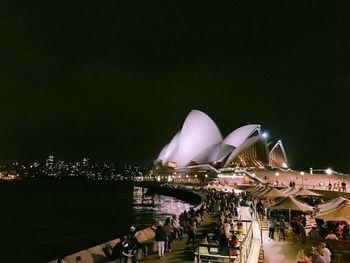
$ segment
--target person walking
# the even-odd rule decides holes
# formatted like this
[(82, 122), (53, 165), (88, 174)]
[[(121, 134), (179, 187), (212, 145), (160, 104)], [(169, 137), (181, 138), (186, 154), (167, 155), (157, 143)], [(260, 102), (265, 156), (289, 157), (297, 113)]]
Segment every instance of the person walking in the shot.
[(196, 225), (195, 221), (191, 220), (188, 223), (188, 239), (186, 245), (186, 246), (190, 246), (189, 245), (191, 241), (194, 246), (195, 244), (195, 237)]
[(164, 256), (165, 243), (167, 239), (167, 236), (163, 226), (163, 224), (160, 220), (158, 223), (158, 225), (155, 234), (155, 239), (157, 242), (158, 255), (159, 257), (160, 258)]

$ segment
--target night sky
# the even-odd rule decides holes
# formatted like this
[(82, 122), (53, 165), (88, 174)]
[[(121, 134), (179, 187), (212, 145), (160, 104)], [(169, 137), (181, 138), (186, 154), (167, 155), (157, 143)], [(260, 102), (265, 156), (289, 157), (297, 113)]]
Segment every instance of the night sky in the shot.
[(180, 128), (187, 114), (193, 109), (203, 110), (216, 122), (225, 137), (233, 129), (248, 123), (259, 123), (270, 135), (269, 140), (282, 139), (292, 168), (301, 169), (312, 167), (325, 168), (329, 166), (343, 172), (350, 172), (349, 106), (350, 96), (350, 1), (232, 1), (138, 1), (9, 1), (0, 2), (0, 164), (17, 160), (23, 162), (42, 160), (51, 153), (64, 160), (80, 160), (87, 155), (97, 161), (129, 162), (149, 166), (162, 148)]

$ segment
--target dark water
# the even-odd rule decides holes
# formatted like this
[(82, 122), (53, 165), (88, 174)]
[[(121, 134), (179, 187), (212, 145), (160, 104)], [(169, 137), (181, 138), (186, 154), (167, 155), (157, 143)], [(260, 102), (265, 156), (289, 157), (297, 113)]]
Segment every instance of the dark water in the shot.
[(95, 245), (115, 238), (127, 232), (130, 225), (135, 225), (137, 229), (148, 226), (158, 219), (163, 219), (170, 214), (179, 213), (188, 208), (190, 205), (175, 198), (157, 195), (147, 196), (142, 188), (136, 188), (124, 183), (102, 182), (59, 182), (8, 182), (0, 184), (0, 262), (45, 262)]

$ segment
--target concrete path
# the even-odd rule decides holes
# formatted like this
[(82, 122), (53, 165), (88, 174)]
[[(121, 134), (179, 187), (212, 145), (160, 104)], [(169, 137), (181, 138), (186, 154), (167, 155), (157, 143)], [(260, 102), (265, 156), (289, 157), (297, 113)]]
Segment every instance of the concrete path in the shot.
[(288, 241), (280, 240), (282, 241), (274, 240), (270, 240), (268, 236), (268, 231), (263, 231), (263, 242), (264, 252), (265, 258), (264, 263), (295, 263), (297, 254), (300, 249), (304, 249), (305, 252), (308, 251), (307, 245), (302, 243), (298, 241)]
[[(262, 231), (263, 244), (264, 252), (264, 263), (295, 263), (297, 254), (300, 249), (304, 249), (305, 253), (309, 254), (311, 250), (311, 246), (307, 244), (303, 244), (299, 241), (289, 241), (279, 240), (281, 241), (275, 240), (270, 240), (268, 236), (268, 231)], [(249, 212), (247, 207), (241, 207), (242, 219), (251, 219)], [(253, 220), (255, 219), (253, 215)]]

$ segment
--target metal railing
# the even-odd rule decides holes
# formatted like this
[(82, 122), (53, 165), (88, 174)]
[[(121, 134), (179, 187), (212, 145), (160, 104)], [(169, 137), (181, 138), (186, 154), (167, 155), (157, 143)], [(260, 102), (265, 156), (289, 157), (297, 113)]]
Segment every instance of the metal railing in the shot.
[(235, 249), (232, 247), (215, 245), (207, 244), (198, 244), (197, 246), (195, 262), (198, 263), (211, 262), (209, 263), (219, 262), (232, 263), (236, 263), (240, 262), (239, 260), (239, 256), (237, 255), (231, 255), (230, 251), (232, 251)]
[(237, 222), (240, 221), (245, 225), (242, 229), (244, 235), (243, 239), (240, 243), (239, 248), (239, 252), (237, 256), (230, 255), (230, 251), (235, 250), (234, 247), (222, 246), (207, 244), (198, 244), (196, 252), (196, 258), (195, 262), (218, 262), (241, 263), (247, 263), (252, 250), (254, 238), (253, 237), (253, 229), (252, 225), (253, 225), (251, 220), (233, 220)]
[(248, 229), (246, 227), (246, 234), (240, 246), (240, 254), (238, 258), (239, 260), (235, 262), (240, 263), (247, 263), (248, 261), (249, 256), (251, 252), (253, 241), (253, 231), (252, 224), (251, 220), (246, 222), (250, 222)]

